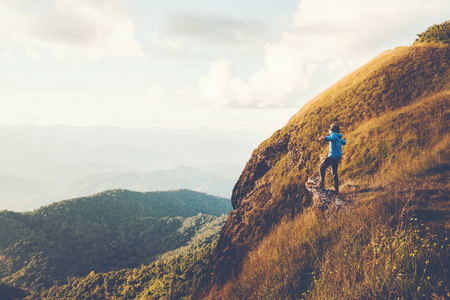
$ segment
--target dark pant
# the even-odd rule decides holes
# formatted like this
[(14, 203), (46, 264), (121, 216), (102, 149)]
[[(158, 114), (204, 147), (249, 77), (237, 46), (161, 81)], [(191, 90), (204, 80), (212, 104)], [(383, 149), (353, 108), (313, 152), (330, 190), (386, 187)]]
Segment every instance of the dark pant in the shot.
[(332, 168), (332, 172), (334, 184), (334, 187), (337, 193), (339, 191), (338, 172), (338, 167), (340, 160), (340, 158), (336, 158), (328, 157), (320, 164), (319, 168), (320, 174), (320, 183), (323, 187), (324, 186), (325, 174), (326, 170), (330, 165)]

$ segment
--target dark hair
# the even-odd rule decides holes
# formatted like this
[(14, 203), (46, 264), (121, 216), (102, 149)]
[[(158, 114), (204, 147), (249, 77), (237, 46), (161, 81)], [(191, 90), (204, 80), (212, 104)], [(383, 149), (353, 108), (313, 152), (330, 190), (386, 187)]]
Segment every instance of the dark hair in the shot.
[(340, 129), (338, 124), (331, 124), (330, 126), (330, 130), (333, 132), (340, 133)]

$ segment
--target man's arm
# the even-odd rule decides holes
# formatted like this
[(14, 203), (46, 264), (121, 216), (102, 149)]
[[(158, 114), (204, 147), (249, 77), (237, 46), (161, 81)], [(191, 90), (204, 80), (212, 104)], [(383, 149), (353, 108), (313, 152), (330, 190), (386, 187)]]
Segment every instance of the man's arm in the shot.
[(317, 139), (320, 141), (326, 140), (325, 139), (325, 137), (323, 136), (321, 136)]

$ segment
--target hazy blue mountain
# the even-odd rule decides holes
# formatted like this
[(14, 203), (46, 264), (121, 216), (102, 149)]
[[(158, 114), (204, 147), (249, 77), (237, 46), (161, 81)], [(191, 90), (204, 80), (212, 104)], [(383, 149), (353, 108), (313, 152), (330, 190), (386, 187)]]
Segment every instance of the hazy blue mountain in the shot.
[[(224, 175), (205, 172), (192, 167), (181, 166), (173, 170), (161, 170), (141, 173), (137, 172), (129, 172), (116, 174), (112, 173), (92, 175), (75, 182), (64, 191), (71, 195), (87, 195), (114, 188), (122, 188), (137, 191), (153, 191), (170, 190), (179, 188), (184, 189), (189, 189), (197, 191), (220, 196), (230, 198), (233, 187), (236, 181), (235, 173), (231, 175)], [(238, 172), (237, 168), (233, 168), (233, 172)]]
[(0, 129), (0, 139), (2, 143), (0, 150), (0, 186), (5, 188), (0, 190), (0, 209), (8, 209), (18, 211), (30, 210), (63, 198), (70, 198), (87, 195), (108, 189), (125, 188), (142, 191), (163, 190), (178, 188), (186, 188), (230, 198), (231, 190), (252, 151), (266, 134), (265, 132), (244, 130), (174, 129), (149, 128), (141, 129), (131, 129), (107, 127), (81, 127), (55, 126), (41, 127), (28, 125), (18, 126), (10, 126), (2, 125)]
[[(90, 175), (74, 180), (72, 184), (63, 185), (58, 189), (51, 190), (50, 182), (39, 181), (37, 182), (25, 179), (13, 178), (6, 183), (18, 181), (8, 189), (10, 195), (4, 199), (10, 199), (10, 201), (3, 201), (3, 208), (15, 211), (25, 211), (66, 198), (81, 197), (90, 195), (111, 189), (126, 189), (143, 192), (150, 191), (165, 191), (177, 189), (187, 189), (219, 196), (229, 199), (234, 185), (236, 181), (236, 175), (239, 171), (240, 167), (236, 166), (221, 170), (216, 173), (205, 172), (192, 167), (182, 166), (173, 170), (161, 170), (145, 172), (126, 172), (122, 173), (114, 172), (108, 172)], [(57, 182), (66, 175), (71, 178), (71, 168), (59, 170), (52, 181)], [(40, 193), (43, 196), (37, 197), (32, 196)], [(16, 189), (12, 186), (21, 187)], [(29, 189), (35, 186), (35, 189)]]

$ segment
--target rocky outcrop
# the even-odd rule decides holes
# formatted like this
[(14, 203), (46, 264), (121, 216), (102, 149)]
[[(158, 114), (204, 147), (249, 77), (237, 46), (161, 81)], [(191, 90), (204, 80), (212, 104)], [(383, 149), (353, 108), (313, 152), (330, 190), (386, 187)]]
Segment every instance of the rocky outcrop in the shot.
[[(273, 182), (277, 180), (270, 175), (277, 172), (277, 163), (284, 157), (293, 157), (294, 151), (290, 133), (276, 132), (269, 143), (264, 143), (254, 151), (251, 157), (234, 188), (232, 196), (232, 205), (234, 209), (230, 214), (228, 220), (221, 233), (216, 250), (216, 266), (215, 270), (216, 280), (220, 281), (239, 271), (240, 265), (247, 252), (252, 246), (254, 241), (259, 239), (269, 232), (272, 225), (277, 224), (282, 217), (289, 214), (295, 215), (298, 210), (302, 208), (302, 202), (297, 200), (304, 195), (304, 187), (295, 185), (286, 188), (286, 193), (292, 196), (283, 197), (286, 201), (279, 203), (281, 197), (275, 193)], [(297, 161), (293, 158), (286, 171), (293, 168)]]
[(305, 186), (310, 193), (312, 194), (314, 207), (321, 213), (327, 213), (334, 210), (338, 210), (351, 207), (351, 203), (343, 198), (341, 195), (332, 190), (318, 189), (314, 187), (317, 183), (317, 180), (313, 180), (309, 179), (305, 184)]

